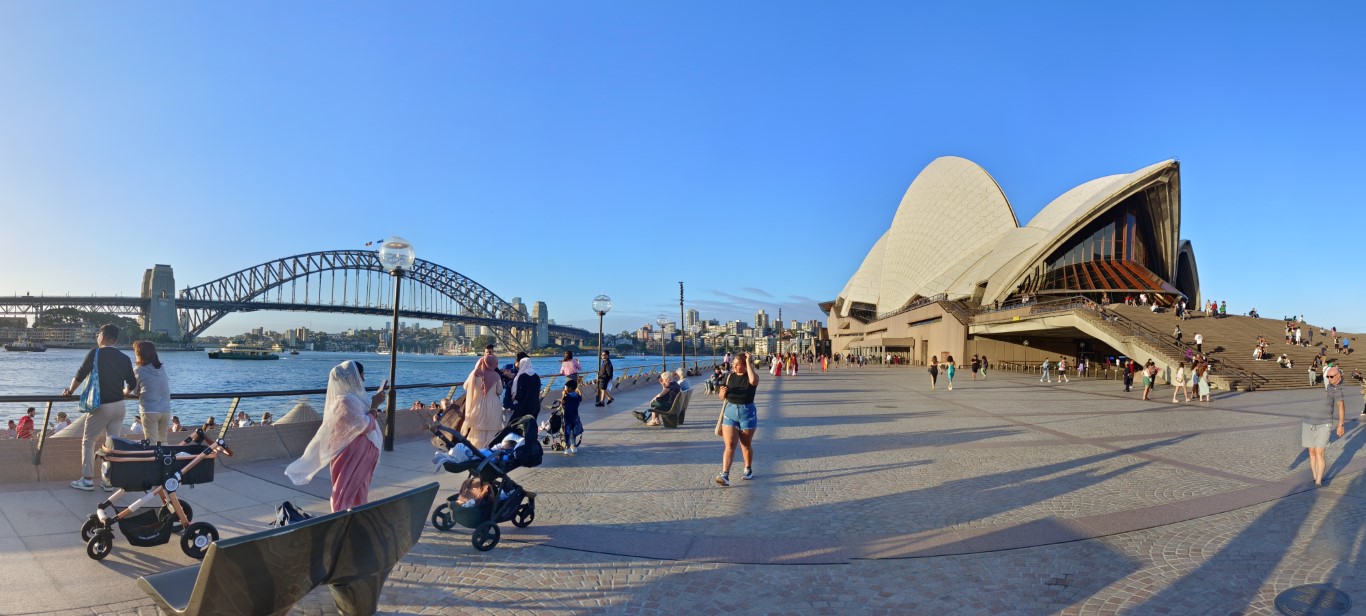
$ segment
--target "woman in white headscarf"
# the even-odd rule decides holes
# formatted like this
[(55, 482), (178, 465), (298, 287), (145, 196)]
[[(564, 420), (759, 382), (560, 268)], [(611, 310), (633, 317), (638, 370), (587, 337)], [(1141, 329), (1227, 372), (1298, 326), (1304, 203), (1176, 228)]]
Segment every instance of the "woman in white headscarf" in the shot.
[(535, 419), (539, 415), (540, 403), (541, 380), (533, 367), (529, 357), (521, 357), (517, 364), (518, 370), (510, 386), (512, 391), (512, 401), (510, 422), (522, 416), (528, 415)]
[(330, 372), (322, 423), (300, 458), (286, 468), (285, 473), (295, 485), (307, 484), (323, 468), (330, 465), (332, 489), (331, 504), (333, 513), (368, 503), (368, 492), (378, 460), (381, 443), (380, 431), (375, 417), (386, 394), (386, 386), (367, 400), (363, 382), (363, 368), (360, 363), (348, 360), (333, 368)]
[(488, 448), (492, 440), (503, 427), (503, 413), (500, 398), (503, 389), (502, 380), (497, 370), (497, 358), (492, 355), (483, 355), (476, 364), (463, 386), (465, 392), (465, 418), (461, 429), (464, 436), (478, 449)]

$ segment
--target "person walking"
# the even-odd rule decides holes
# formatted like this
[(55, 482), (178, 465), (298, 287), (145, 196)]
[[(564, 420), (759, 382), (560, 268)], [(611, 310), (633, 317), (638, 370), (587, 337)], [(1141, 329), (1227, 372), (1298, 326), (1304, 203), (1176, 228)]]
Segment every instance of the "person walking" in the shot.
[(563, 417), (563, 433), (565, 437), (567, 455), (577, 454), (584, 430), (579, 411), (579, 407), (583, 397), (578, 392), (578, 380), (567, 381), (561, 397), (561, 406)]
[(1321, 486), (1326, 467), (1325, 450), (1329, 443), (1333, 420), (1336, 415), (1336, 434), (1340, 439), (1345, 433), (1345, 402), (1343, 398), (1343, 375), (1335, 360), (1330, 360), (1324, 372), (1327, 397), (1327, 413), (1321, 408), (1316, 409), (1311, 405), (1303, 406), (1301, 429), (1302, 445), (1307, 448), (1314, 485)]
[(1131, 388), (1133, 383), (1134, 378), (1135, 368), (1133, 360), (1131, 358), (1126, 360), (1122, 366), (1123, 374), (1124, 392), (1131, 392)]
[(745, 466), (743, 480), (754, 479), (752, 440), (757, 427), (757, 412), (754, 401), (759, 381), (758, 375), (752, 364), (748, 353), (742, 351), (738, 356), (732, 372), (727, 375), (720, 389), (719, 396), (724, 402), (720, 424), (724, 448), (721, 473), (714, 478), (716, 483), (724, 487), (730, 485), (729, 477), (737, 442), (741, 450)]
[(1179, 345), (1181, 344), (1182, 340), (1183, 333), (1179, 324), (1175, 328), (1174, 334), (1175, 342)]
[(1058, 365), (1058, 369), (1059, 383), (1066, 382), (1070, 382), (1067, 373), (1069, 366), (1066, 356), (1060, 358)]
[(932, 390), (936, 389), (937, 380), (939, 373), (938, 360), (931, 360), (928, 370), (931, 380)]
[(989, 366), (988, 359), (986, 355), (981, 355), (981, 371), (980, 373), (983, 381), (987, 379), (987, 370)]
[(137, 398), (139, 402), (139, 410), (145, 437), (151, 443), (168, 443), (167, 438), (171, 408), (168, 374), (160, 361), (155, 345), (148, 341), (138, 341), (133, 344), (135, 360), (136, 389), (125, 390), (125, 395)]
[(566, 378), (566, 383), (578, 380), (578, 375), (582, 370), (582, 365), (573, 355), (573, 351), (565, 351), (563, 358), (561, 362), (560, 374)]
[(1041, 370), (1041, 375), (1040, 382), (1045, 382), (1052, 383), (1050, 372), (1051, 364), (1049, 358), (1045, 358), (1040, 366)]
[[(137, 385), (131, 360), (115, 347), (121, 332), (116, 325), (106, 324), (100, 328), (97, 337), (97, 348), (90, 351), (86, 356), (69, 386), (62, 392), (62, 396), (70, 396), (93, 371), (98, 371), (98, 382), (91, 385), (98, 388), (100, 396), (100, 405), (88, 413), (82, 429), (82, 477), (70, 482), (73, 488), (88, 491), (93, 490), (94, 451), (101, 437), (111, 440), (119, 436), (126, 413), (123, 393), (125, 389), (134, 389)], [(101, 481), (104, 491), (113, 491), (113, 486)]]
[(972, 375), (972, 380), (977, 380), (979, 372), (981, 367), (981, 363), (980, 358), (975, 353), (971, 361), (970, 367)]
[(946, 362), (946, 372), (948, 388), (949, 392), (953, 390), (953, 381), (956, 370), (955, 361), (952, 355), (948, 355)]
[[(613, 365), (610, 359), (610, 352), (606, 350), (602, 350), (600, 356), (600, 361), (598, 369), (597, 384), (597, 400), (594, 405), (600, 407), (613, 402), (614, 398), (611, 394), (613, 384), (614, 372)], [(728, 353), (726, 363), (729, 363), (730, 354)]]
[(381, 449), (381, 433), (376, 418), (387, 395), (388, 385), (387, 381), (367, 401), (365, 394), (363, 364), (349, 359), (330, 370), (322, 423), (300, 457), (285, 469), (285, 475), (296, 485), (308, 484), (323, 467), (330, 467), (331, 485), (330, 501), (332, 513), (343, 511), (368, 503), (368, 494)]
[(1175, 385), (1172, 402), (1177, 404), (1177, 391), (1184, 393), (1184, 402), (1188, 403), (1190, 391), (1186, 379), (1186, 365), (1184, 361), (1178, 363), (1178, 367), (1175, 376)]
[(1203, 353), (1202, 344), (1203, 346), (1203, 335), (1198, 332), (1194, 336), (1194, 340), (1196, 347), (1196, 353), (1198, 354)]

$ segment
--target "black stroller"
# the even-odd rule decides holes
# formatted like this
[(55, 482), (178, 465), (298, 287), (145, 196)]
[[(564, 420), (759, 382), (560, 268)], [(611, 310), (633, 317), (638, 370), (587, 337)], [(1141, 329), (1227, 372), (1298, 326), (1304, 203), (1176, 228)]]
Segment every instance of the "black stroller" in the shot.
[[(190, 504), (176, 496), (180, 486), (212, 482), (214, 477), (214, 460), (220, 452), (231, 457), (231, 451), (223, 440), (210, 441), (200, 428), (185, 444), (152, 446), (147, 442), (114, 438), (114, 448), (103, 447), (98, 455), (104, 459), (106, 480), (118, 490), (98, 505), (96, 513), (90, 514), (79, 532), (91, 559), (101, 560), (112, 551), (115, 524), (132, 545), (142, 547), (164, 545), (174, 535), (180, 535), (181, 549), (190, 557), (202, 559), (211, 543), (219, 538), (218, 530), (207, 522), (192, 522), (193, 510)], [(142, 491), (147, 493), (126, 507), (114, 505), (128, 491)]]
[(449, 427), (438, 425), (432, 430), (450, 449), (463, 444), (473, 456), (469, 459), (457, 462), (447, 461), (443, 463), (444, 470), (453, 473), (468, 472), (470, 477), (487, 483), (492, 488), (489, 495), (472, 506), (463, 506), (457, 503), (460, 493), (452, 495), (431, 514), (433, 527), (441, 531), (449, 531), (457, 524), (474, 530), (470, 541), (477, 550), (486, 551), (493, 549), (501, 538), (498, 523), (511, 521), (513, 525), (522, 528), (529, 526), (535, 518), (535, 493), (526, 491), (507, 474), (512, 470), (522, 467), (534, 467), (540, 465), (544, 451), (537, 437), (535, 417), (525, 415), (514, 419), (493, 438), (493, 443), (502, 443), (509, 434), (516, 434), (522, 441), (510, 450), (496, 450), (490, 455), (485, 455), (471, 444), (465, 437)]

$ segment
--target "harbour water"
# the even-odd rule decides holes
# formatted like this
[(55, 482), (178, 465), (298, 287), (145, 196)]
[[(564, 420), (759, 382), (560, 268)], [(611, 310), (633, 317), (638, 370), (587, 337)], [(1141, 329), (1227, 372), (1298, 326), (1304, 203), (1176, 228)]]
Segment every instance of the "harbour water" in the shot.
[[(205, 352), (165, 352), (160, 356), (169, 373), (173, 393), (200, 393), (326, 389), (328, 370), (347, 359), (360, 361), (365, 366), (367, 386), (377, 386), (388, 374), (389, 355), (322, 352), (305, 352), (298, 355), (283, 354), (277, 361), (210, 360)], [(0, 395), (57, 395), (68, 385), (88, 349), (51, 349), (43, 353), (0, 352)], [(399, 384), (464, 382), (477, 358), (469, 356), (436, 356), (399, 354), (397, 362), (397, 380)], [(307, 401), (321, 411), (322, 395), (314, 396), (251, 398), (242, 400), (238, 408), (258, 421), (262, 413), (270, 412), (278, 419), (300, 401)], [(202, 423), (212, 414), (221, 421), (231, 402), (231, 399), (175, 400), (172, 412), (186, 425)], [(397, 405), (406, 409), (415, 401), (429, 402), (446, 396), (450, 387), (398, 390)], [(626, 368), (659, 364), (660, 356), (615, 356), (612, 361), (619, 375)], [(560, 372), (559, 357), (534, 357), (533, 365), (544, 381)], [(28, 406), (38, 407), (40, 419), (44, 404), (0, 404), (0, 421), (19, 418)], [(65, 411), (74, 418), (76, 410), (75, 402), (59, 402), (54, 405), (53, 418), (58, 411)], [(595, 374), (597, 367), (596, 357), (582, 357), (583, 374)], [(136, 402), (129, 400), (127, 423), (136, 415)], [(511, 356), (502, 355), (499, 364), (511, 363)], [(670, 368), (677, 367), (678, 357), (670, 356)]]

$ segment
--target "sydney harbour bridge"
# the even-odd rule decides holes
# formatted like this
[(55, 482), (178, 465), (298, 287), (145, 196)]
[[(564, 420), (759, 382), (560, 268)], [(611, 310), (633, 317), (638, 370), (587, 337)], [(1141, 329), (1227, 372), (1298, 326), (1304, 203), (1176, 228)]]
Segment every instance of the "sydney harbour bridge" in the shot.
[[(147, 331), (164, 333), (174, 340), (193, 340), (229, 313), (256, 311), (295, 311), (391, 316), (394, 278), (385, 271), (375, 251), (341, 250), (306, 253), (273, 260), (229, 274), (210, 282), (177, 290), (170, 265), (158, 265), (146, 271), (139, 296), (0, 296), (0, 316), (37, 316), (48, 309), (67, 308), (138, 317)], [(579, 342), (590, 337), (588, 330), (549, 324), (545, 313), (530, 314), (524, 305), (509, 303), (475, 281), (447, 267), (419, 259), (399, 280), (403, 284), (400, 317), (485, 326), (505, 349), (523, 350), (556, 342)]]

